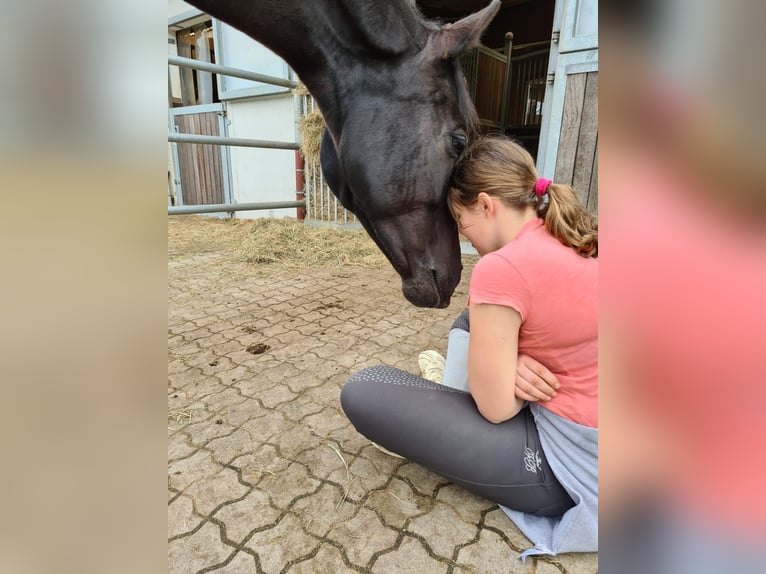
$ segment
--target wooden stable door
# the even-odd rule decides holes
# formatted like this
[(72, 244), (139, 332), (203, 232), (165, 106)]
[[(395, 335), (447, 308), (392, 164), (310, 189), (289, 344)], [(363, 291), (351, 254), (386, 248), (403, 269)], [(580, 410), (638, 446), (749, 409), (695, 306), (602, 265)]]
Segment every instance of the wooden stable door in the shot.
[(598, 169), (597, 165), (598, 133), (598, 71), (567, 74), (562, 118), (555, 169), (554, 181), (571, 185), (577, 194), (582, 204), (594, 213), (598, 213)]
[(559, 41), (553, 42), (548, 69), (548, 83), (544, 100), (539, 152), (537, 158), (537, 167), (541, 175), (572, 186), (583, 204), (596, 214), (598, 210), (598, 4), (596, 0), (556, 0), (553, 28), (553, 37)]
[[(175, 143), (175, 147), (177, 171), (176, 180), (179, 185), (178, 205), (202, 205), (227, 203), (228, 197), (227, 182), (227, 151), (225, 147), (215, 145), (184, 143)], [(174, 131), (183, 134), (218, 136), (224, 135), (223, 122), (223, 107), (219, 104), (171, 109)]]

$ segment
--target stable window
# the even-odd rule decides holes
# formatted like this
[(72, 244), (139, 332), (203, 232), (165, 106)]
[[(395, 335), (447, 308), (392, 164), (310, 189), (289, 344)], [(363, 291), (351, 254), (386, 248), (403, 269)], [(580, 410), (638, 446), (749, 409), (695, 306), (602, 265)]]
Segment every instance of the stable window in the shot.
[[(173, 66), (170, 73), (169, 82), (169, 99), (172, 107), (182, 107), (220, 102), (217, 84), (216, 74), (186, 67), (177, 68)], [(176, 31), (174, 37), (169, 33), (169, 53), (175, 53), (179, 56), (210, 63), (216, 63), (213, 28), (211, 19)]]

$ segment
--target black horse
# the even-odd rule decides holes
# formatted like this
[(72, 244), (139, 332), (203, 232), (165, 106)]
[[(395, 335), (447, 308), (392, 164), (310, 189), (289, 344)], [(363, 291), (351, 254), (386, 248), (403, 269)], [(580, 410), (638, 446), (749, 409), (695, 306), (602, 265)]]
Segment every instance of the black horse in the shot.
[(313, 95), (327, 123), (321, 146), (321, 166), (331, 190), (348, 210), (353, 212), (402, 278), (403, 295), (413, 304), (424, 307), (447, 307), (462, 270), (457, 230), (446, 203), (447, 186), (454, 161), (478, 128), (478, 117), (469, 96), (457, 57), (466, 49), (478, 44), (481, 34), (499, 9), (501, 0), (494, 0), (484, 9), (454, 23), (442, 25), (424, 20), (410, 0), (188, 0), (191, 4), (238, 29), (270, 48), (292, 67)]

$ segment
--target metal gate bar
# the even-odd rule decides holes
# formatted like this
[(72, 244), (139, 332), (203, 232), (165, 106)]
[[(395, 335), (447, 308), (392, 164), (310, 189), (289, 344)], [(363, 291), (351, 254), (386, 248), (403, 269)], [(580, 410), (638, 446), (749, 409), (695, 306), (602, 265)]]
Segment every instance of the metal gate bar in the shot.
[(168, 133), (168, 142), (204, 144), (243, 147), (265, 148), (274, 149), (296, 150), (300, 149), (299, 144), (292, 142), (286, 142), (240, 138), (233, 138), (218, 136), (211, 136), (191, 134), (173, 133)]
[[(293, 89), (299, 84), (292, 80), (266, 75), (177, 56), (168, 55), (168, 64), (195, 69)], [(168, 133), (168, 142), (276, 149), (295, 150), (300, 150), (299, 143), (287, 142), (189, 134)], [(306, 208), (306, 200), (291, 201), (229, 204), (221, 204), (174, 206), (168, 206), (168, 215), (195, 214), (223, 212), (287, 208)], [(300, 195), (304, 190), (297, 190), (295, 194)]]
[(168, 208), (168, 215), (173, 215), (194, 214), (224, 212), (272, 209), (282, 208), (301, 207), (305, 207), (305, 201), (270, 202), (252, 203), (228, 204), (191, 205), (185, 206), (174, 206)]
[(257, 73), (244, 70), (196, 60), (178, 56), (168, 55), (168, 64), (181, 66), (238, 78), (289, 88), (293, 88), (297, 87), (298, 83), (292, 80)]

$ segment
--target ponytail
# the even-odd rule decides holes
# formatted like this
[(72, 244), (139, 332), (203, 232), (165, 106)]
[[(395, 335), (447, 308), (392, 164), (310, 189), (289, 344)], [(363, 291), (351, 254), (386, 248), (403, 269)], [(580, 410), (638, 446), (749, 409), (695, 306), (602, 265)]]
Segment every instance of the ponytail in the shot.
[(573, 249), (580, 255), (584, 257), (598, 257), (598, 222), (594, 215), (582, 207), (572, 188), (563, 184), (551, 183), (547, 190), (548, 201), (542, 204), (538, 209), (538, 213), (543, 219), (547, 230), (563, 244)]

